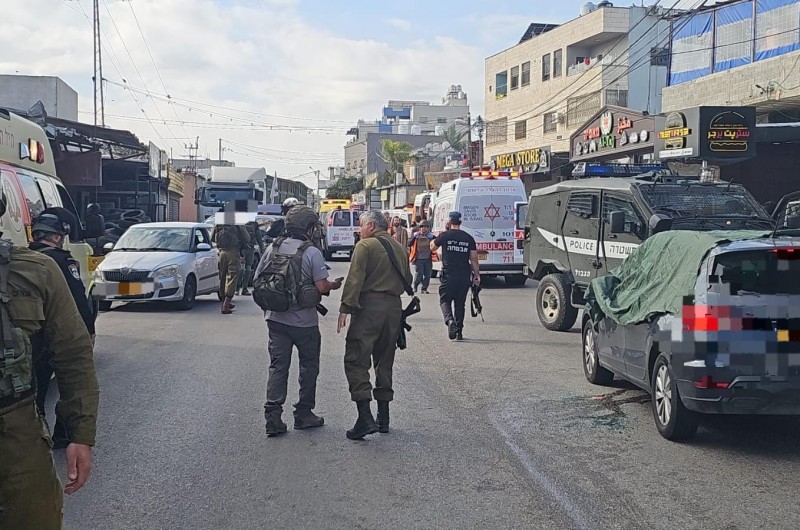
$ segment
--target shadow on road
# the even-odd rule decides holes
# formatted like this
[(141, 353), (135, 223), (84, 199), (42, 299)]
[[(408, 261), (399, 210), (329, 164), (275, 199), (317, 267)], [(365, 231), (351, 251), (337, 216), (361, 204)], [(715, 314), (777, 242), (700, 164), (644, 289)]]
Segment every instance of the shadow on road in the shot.
[[(152, 301), (150, 302), (125, 302), (114, 305), (109, 312), (141, 313), (162, 312), (181, 312), (175, 303), (159, 301)], [(200, 297), (195, 300), (194, 308), (188, 312), (206, 307), (215, 306), (219, 306), (220, 303), (214, 295), (207, 297)]]
[(792, 416), (723, 415), (704, 415), (701, 420), (701, 426), (696, 438), (690, 444), (696, 446), (719, 450), (728, 450), (772, 457), (779, 455), (800, 461), (800, 417)]

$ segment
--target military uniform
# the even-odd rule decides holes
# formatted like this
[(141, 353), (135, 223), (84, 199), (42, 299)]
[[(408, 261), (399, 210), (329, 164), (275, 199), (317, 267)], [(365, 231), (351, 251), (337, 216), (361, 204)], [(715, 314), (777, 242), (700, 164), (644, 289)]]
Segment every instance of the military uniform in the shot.
[[(220, 295), (227, 300), (233, 298), (237, 287), (239, 275), (241, 253), (243, 246), (250, 241), (250, 237), (244, 227), (236, 225), (216, 225), (212, 233), (212, 242), (217, 243), (219, 248), (219, 259), (218, 264), (219, 268), (220, 290)], [(223, 227), (235, 228), (236, 240), (233, 245), (226, 247), (219, 247), (218, 238), (219, 234)]]
[[(340, 313), (351, 314), (352, 318), (347, 334), (344, 363), (352, 401), (370, 400), (373, 396), (377, 400), (387, 402), (393, 400), (392, 373), (396, 346), (402, 315), (401, 296), (404, 291), (403, 283), (390, 261), (386, 251), (377, 238), (390, 242), (398, 264), (407, 281), (411, 283), (411, 276), (406, 250), (384, 230), (377, 230), (374, 236), (358, 241), (353, 252), (349, 272), (343, 290)], [(370, 384), (369, 369), (374, 364), (375, 376), (375, 388)]]
[[(38, 252), (23, 248), (14, 248), (11, 255), (7, 291), (9, 298), (8, 307), (11, 319), (30, 341), (31, 349), (35, 350), (45, 338), (53, 351), (52, 362), (59, 383), (60, 399), (56, 408), (57, 414), (64, 422), (70, 441), (77, 444), (94, 445), (99, 395), (90, 337), (72, 298), (67, 284), (54, 261)], [(6, 378), (0, 380), (0, 401), (0, 528), (45, 530), (61, 528), (62, 512), (62, 488), (55, 470), (50, 448), (52, 443), (34, 402), (34, 389), (8, 396)]]
[(248, 222), (245, 228), (249, 236), (249, 240), (242, 248), (242, 253), (245, 263), (245, 270), (243, 275), (239, 280), (238, 285), (241, 290), (243, 295), (247, 295), (247, 288), (251, 286), (253, 271), (255, 266), (254, 261), (256, 245), (261, 251), (263, 247), (263, 242), (258, 224), (254, 222)]

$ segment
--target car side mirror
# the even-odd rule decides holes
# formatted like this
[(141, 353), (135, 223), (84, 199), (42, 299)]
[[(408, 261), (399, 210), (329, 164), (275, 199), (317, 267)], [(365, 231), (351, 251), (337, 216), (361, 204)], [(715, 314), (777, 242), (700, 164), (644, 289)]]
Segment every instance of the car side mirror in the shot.
[(787, 228), (792, 229), (800, 229), (800, 215), (789, 215), (786, 220), (786, 224)]
[(649, 218), (649, 227), (652, 234), (654, 234), (670, 230), (672, 226), (672, 218), (664, 214), (655, 214)]
[(199, 243), (196, 247), (197, 251), (209, 251), (213, 248), (207, 243)]
[(108, 252), (112, 251), (115, 245), (111, 242), (107, 242), (109, 243), (104, 244), (103, 249)]
[(625, 229), (625, 213), (621, 211), (614, 211), (609, 214), (610, 230), (612, 234), (617, 234), (624, 233)]

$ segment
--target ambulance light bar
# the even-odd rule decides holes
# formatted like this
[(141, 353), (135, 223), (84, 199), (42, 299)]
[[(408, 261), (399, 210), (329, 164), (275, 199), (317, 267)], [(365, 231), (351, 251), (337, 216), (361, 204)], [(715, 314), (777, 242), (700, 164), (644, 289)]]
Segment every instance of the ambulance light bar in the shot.
[(460, 174), (460, 178), (484, 178), (491, 179), (500, 177), (511, 178), (518, 178), (520, 173), (516, 171), (500, 170), (491, 171), (487, 170), (476, 170), (469, 172), (464, 172)]

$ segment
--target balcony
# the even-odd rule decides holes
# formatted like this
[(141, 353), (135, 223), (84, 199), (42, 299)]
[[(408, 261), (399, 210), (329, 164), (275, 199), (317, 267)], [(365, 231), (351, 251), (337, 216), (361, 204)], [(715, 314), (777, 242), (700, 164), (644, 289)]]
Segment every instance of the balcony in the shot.
[(581, 61), (567, 67), (567, 75), (568, 77), (573, 75), (580, 74), (599, 64), (604, 65), (611, 65), (615, 59), (613, 55), (600, 55), (593, 57), (580, 57), (576, 59)]

